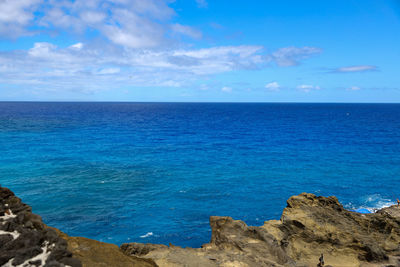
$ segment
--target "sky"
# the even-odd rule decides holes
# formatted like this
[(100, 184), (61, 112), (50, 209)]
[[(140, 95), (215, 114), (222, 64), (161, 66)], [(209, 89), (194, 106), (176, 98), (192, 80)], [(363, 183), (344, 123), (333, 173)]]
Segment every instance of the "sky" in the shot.
[(0, 0), (0, 101), (139, 101), (194, 102), (400, 102), (400, 0), (279, 0), (58, 0)]

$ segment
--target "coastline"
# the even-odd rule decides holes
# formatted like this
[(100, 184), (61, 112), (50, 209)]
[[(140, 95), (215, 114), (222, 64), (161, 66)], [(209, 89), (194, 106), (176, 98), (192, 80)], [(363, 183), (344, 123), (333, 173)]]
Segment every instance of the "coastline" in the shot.
[(400, 266), (400, 208), (392, 206), (370, 214), (362, 214), (346, 210), (335, 197), (320, 197), (305, 193), (289, 198), (280, 220), (267, 221), (260, 227), (247, 226), (244, 222), (227, 217), (211, 216), (210, 223), (212, 234), (211, 241), (200, 248), (182, 248), (171, 244), (168, 246), (155, 244), (127, 243), (119, 246), (81, 237), (71, 237), (57, 229), (45, 225), (39, 216), (31, 213), (31, 208), (25, 204), (8, 189), (0, 186), (0, 266), (15, 266), (28, 263), (32, 266), (191, 266), (317, 266), (321, 254), (323, 254), (326, 266)]
[[(364, 207), (377, 208), (380, 200), (395, 199), (400, 182), (393, 178), (399, 171), (400, 154), (399, 133), (396, 124), (399, 107), (350, 105), (344, 106), (312, 104), (304, 106), (259, 104), (255, 105), (241, 104), (230, 105), (210, 104), (142, 104), (128, 103), (121, 105), (103, 103), (89, 104), (47, 103), (23, 104), (1, 104), (3, 123), (3, 151), (0, 159), (2, 163), (0, 184), (8, 186), (27, 203), (32, 203), (35, 212), (43, 216), (45, 222), (74, 236), (82, 236), (119, 245), (125, 242), (173, 243), (185, 247), (199, 247), (210, 240), (209, 215), (228, 215), (259, 227), (265, 220), (279, 219), (287, 199), (294, 194), (305, 192), (328, 196), (335, 195), (349, 210)], [(327, 116), (336, 123), (324, 123)], [(142, 237), (151, 232), (152, 236)]]

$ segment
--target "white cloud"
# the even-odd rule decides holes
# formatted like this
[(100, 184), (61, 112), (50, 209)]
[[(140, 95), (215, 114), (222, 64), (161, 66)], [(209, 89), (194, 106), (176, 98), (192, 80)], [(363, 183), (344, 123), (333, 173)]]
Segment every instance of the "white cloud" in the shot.
[(314, 55), (321, 53), (323, 51), (319, 48), (313, 47), (309, 47), (305, 46), (307, 47), (289, 47), (281, 48), (274, 52), (270, 55), (267, 56), (267, 60), (275, 62), (278, 66), (286, 67), (289, 66), (295, 66), (300, 64), (300, 61), (308, 58)]
[(18, 24), (23, 25), (27, 24), (32, 18), (33, 20), (32, 8), (36, 5), (42, 1), (36, 0), (2, 0), (0, 3), (0, 22), (5, 23), (14, 23)]
[(130, 29), (128, 30), (119, 28), (118, 26), (110, 26), (108, 25), (103, 28), (103, 31), (106, 37), (116, 44), (129, 48), (146, 48), (155, 47), (159, 44), (161, 39), (162, 33), (155, 28), (148, 27), (149, 32), (153, 31), (153, 34), (142, 33), (141, 30), (137, 31), (134, 29)]
[(301, 91), (308, 93), (312, 91), (313, 90), (318, 90), (322, 89), (318, 86), (304, 84), (302, 85), (297, 86), (297, 90), (298, 89)]
[(360, 87), (356, 86), (352, 86), (347, 89), (351, 91), (356, 91), (362, 89)]
[(44, 42), (34, 43), (34, 47), (29, 50), (28, 54), (34, 57), (40, 57), (45, 58), (50, 56), (56, 48), (56, 46), (50, 43)]
[[(137, 87), (158, 86), (179, 87), (195, 85), (198, 81), (208, 76), (230, 71), (262, 68), (266, 66), (265, 56), (262, 55), (263, 46), (224, 46), (196, 49), (136, 49), (124, 48), (110, 44), (86, 43), (79, 43), (63, 48), (50, 43), (41, 42), (36, 44), (28, 51), (20, 50), (0, 52), (0, 83), (19, 85), (23, 87), (30, 85), (39, 90), (46, 90), (50, 88), (54, 90), (72, 90), (86, 92), (116, 88), (124, 86)], [(277, 90), (280, 84), (272, 82), (265, 88)], [(233, 88), (227, 87), (223, 91), (227, 92)]]
[[(76, 38), (76, 43), (66, 47), (61, 47), (45, 42), (38, 42), (29, 50), (0, 51), (0, 83), (24, 86), (31, 85), (38, 90), (81, 90), (86, 92), (121, 86), (159, 86), (182, 87), (208, 76), (235, 70), (248, 70), (266, 68), (271, 61), (280, 66), (297, 65), (302, 60), (320, 52), (319, 48), (307, 47), (298, 48), (294, 47), (282, 48), (269, 55), (265, 54), (264, 47), (257, 45), (220, 46), (196, 49), (176, 38), (178, 34), (197, 39), (202, 38), (202, 33), (188, 25), (179, 24), (174, 20), (175, 12), (169, 5), (173, 0), (62, 0), (0, 0), (0, 37), (16, 37), (22, 35), (40, 33), (41, 30), (53, 33), (66, 31)], [(95, 37), (86, 36), (84, 45), (80, 39), (89, 30)], [(197, 1), (200, 6), (207, 7), (207, 1)], [(225, 93), (233, 90), (229, 87), (224, 87)]]
[(102, 69), (97, 72), (96, 73), (96, 74), (105, 75), (116, 74), (120, 72), (120, 68), (105, 68), (103, 69)]
[(174, 80), (166, 80), (160, 83), (159, 84), (158, 86), (171, 87), (181, 87), (182, 85), (182, 83)]
[(265, 88), (268, 89), (270, 91), (279, 91), (281, 87), (278, 83), (279, 82), (272, 82), (267, 84), (266, 83)]
[(372, 71), (376, 71), (378, 68), (376, 66), (370, 65), (360, 65), (356, 66), (351, 66), (338, 68), (333, 71), (334, 72), (344, 73), (359, 72)]
[[(223, 56), (224, 57), (229, 57), (236, 54), (240, 58), (247, 58), (253, 56), (262, 50), (264, 48), (261, 46), (249, 46), (243, 45), (241, 46), (221, 46), (209, 48), (200, 49), (196, 50), (179, 50), (174, 53), (176, 55), (183, 55), (201, 59), (217, 57)], [(262, 61), (261, 57), (256, 60)]]
[(177, 23), (172, 25), (172, 30), (176, 33), (177, 33), (188, 36), (194, 39), (199, 39), (202, 37), (202, 33), (199, 31), (191, 27), (183, 25)]
[(94, 44), (87, 44), (77, 43), (65, 48), (58, 47), (52, 43), (41, 42), (35, 43), (32, 48), (26, 51), (22, 50), (0, 52), (0, 83), (20, 85), (22, 86), (31, 85), (39, 89), (51, 88), (59, 90), (79, 90), (86, 91), (91, 88), (98, 90), (115, 88), (121, 86), (158, 86), (179, 87), (193, 83), (204, 75), (211, 75), (237, 69), (245, 69), (258, 64), (260, 56), (258, 54), (259, 49), (250, 46), (236, 47), (215, 47), (207, 49), (175, 50), (128, 50), (112, 46), (106, 46), (99, 48)]
[(79, 43), (81, 42), (74, 44), (70, 46), (71, 49), (75, 49), (80, 50), (83, 48), (83, 43)]
[(99, 23), (102, 23), (106, 18), (106, 14), (102, 12), (98, 12), (89, 10), (81, 13), (80, 12), (80, 17), (82, 20), (90, 25), (95, 25)]
[(37, 9), (42, 0), (0, 0), (0, 34), (3, 37), (10, 37), (14, 38), (19, 36), (29, 34), (25, 28), (34, 18), (33, 11)]
[[(112, 13), (109, 18), (114, 22), (110, 24), (102, 24), (97, 27), (108, 39), (117, 44), (130, 48), (145, 48), (156, 47), (162, 44), (165, 30), (164, 30), (162, 25), (155, 20), (150, 19), (153, 16), (163, 18), (158, 9), (148, 11), (150, 14), (143, 16), (135, 10), (131, 10), (127, 5), (122, 8), (112, 8)], [(156, 14), (151, 13), (152, 12), (156, 12)], [(170, 8), (166, 6), (165, 8)]]
[(221, 90), (222, 91), (227, 93), (231, 93), (232, 92), (232, 88), (230, 87), (224, 86), (226, 87), (222, 87)]
[[(84, 33), (86, 29), (93, 29), (116, 44), (131, 48), (144, 48), (161, 46), (167, 43), (165, 40), (166, 34), (169, 29), (168, 25), (174, 25), (169, 21), (175, 14), (174, 10), (168, 6), (169, 1), (159, 0), (85, 0), (65, 1), (47, 0), (49, 1), (37, 0), (0, 0), (0, 32), (5, 37), (7, 36), (16, 37), (23, 34), (34, 34), (39, 32), (39, 29), (29, 33), (27, 28), (34, 24), (40, 26), (42, 29), (55, 31), (60, 30), (71, 29), (79, 33)], [(193, 36), (199, 36), (196, 31), (185, 25), (180, 25), (181, 33)]]

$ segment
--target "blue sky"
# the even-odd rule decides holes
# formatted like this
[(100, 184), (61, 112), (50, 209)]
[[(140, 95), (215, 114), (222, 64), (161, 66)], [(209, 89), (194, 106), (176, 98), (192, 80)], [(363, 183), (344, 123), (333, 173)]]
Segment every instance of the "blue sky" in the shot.
[(0, 100), (57, 101), (136, 101), (301, 102), (400, 102), (400, 1), (391, 0), (279, 1), (175, 0), (0, 0)]

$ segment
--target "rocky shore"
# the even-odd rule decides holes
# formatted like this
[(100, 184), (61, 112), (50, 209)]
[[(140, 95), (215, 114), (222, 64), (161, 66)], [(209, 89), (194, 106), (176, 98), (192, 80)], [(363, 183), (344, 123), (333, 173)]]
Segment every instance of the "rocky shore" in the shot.
[(0, 187), (0, 266), (5, 266), (9, 267), (14, 266), (68, 266), (77, 267), (82, 265), (79, 260), (72, 257), (72, 253), (67, 248), (67, 242), (63, 239), (53, 230), (46, 227), (38, 215), (32, 214), (31, 207), (21, 202), (21, 200), (15, 196), (13, 192), (6, 188)]
[(317, 266), (323, 253), (324, 266), (335, 266), (342, 267), (363, 266), (367, 267), (378, 266), (387, 267), (400, 266), (400, 208), (396, 206), (389, 207), (372, 214), (361, 214), (344, 209), (335, 197), (320, 197), (305, 193), (289, 198), (280, 220), (267, 221), (260, 227), (247, 226), (244, 222), (227, 217), (210, 216), (210, 224), (212, 231), (211, 241), (200, 248), (183, 248), (171, 245), (167, 246), (154, 244), (129, 243), (118, 246), (80, 237), (71, 237), (56, 229), (46, 226), (38, 215), (32, 214), (30, 207), (25, 204), (8, 189), (0, 186), (0, 266), (161, 266), (226, 266)]

